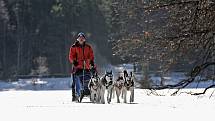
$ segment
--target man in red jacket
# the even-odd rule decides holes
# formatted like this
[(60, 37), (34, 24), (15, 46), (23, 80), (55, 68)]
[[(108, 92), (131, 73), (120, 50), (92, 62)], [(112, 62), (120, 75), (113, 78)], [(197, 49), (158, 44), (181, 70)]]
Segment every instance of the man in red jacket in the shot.
[[(86, 39), (85, 34), (81, 32), (82, 33), (79, 33), (77, 37), (77, 41), (74, 43), (70, 49), (69, 58), (70, 63), (74, 64), (73, 65), (73, 73), (72, 71), (73, 76), (72, 93), (73, 101), (74, 101), (81, 96), (81, 90), (83, 90), (83, 85), (81, 83), (80, 77), (83, 76), (84, 76), (84, 74), (90, 73), (90, 69), (94, 69), (94, 54), (92, 48), (89, 44), (86, 43)], [(77, 93), (77, 98), (75, 93), (75, 92)]]

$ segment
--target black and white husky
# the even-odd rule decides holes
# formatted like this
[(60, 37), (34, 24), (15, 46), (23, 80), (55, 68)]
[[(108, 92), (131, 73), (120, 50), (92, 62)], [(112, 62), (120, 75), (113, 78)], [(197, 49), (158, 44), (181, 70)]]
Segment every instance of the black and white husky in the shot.
[(88, 87), (90, 91), (90, 98), (93, 103), (96, 103), (94, 102), (99, 103), (100, 103), (100, 89), (101, 91), (100, 79), (97, 74), (97, 73), (93, 75), (89, 82)]
[(101, 103), (104, 104), (105, 102), (105, 96), (104, 98), (105, 94), (105, 90), (107, 90), (107, 102), (110, 103), (111, 101), (113, 89), (113, 75), (112, 71), (108, 72), (107, 70), (105, 74), (102, 78), (101, 81), (101, 91), (100, 89)]
[(130, 72), (130, 76), (126, 70), (124, 72), (124, 85), (122, 91), (122, 95), (124, 99), (124, 103), (127, 103), (127, 92), (130, 92), (130, 103), (133, 102), (134, 102), (134, 77), (132, 73), (133, 72)]

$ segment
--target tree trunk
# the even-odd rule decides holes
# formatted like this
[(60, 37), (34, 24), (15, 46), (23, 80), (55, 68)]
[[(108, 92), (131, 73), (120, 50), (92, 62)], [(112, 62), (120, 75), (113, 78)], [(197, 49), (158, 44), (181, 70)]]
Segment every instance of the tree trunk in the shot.
[(21, 52), (20, 54), (21, 50), (21, 46), (20, 33), (20, 28), (19, 15), (19, 11), (18, 13), (19, 9), (18, 6), (19, 6), (17, 2), (16, 4), (16, 8), (14, 12), (15, 12), (17, 25), (16, 35), (17, 47), (17, 64), (16, 71), (16, 75), (19, 75), (20, 67), (20, 58)]
[(2, 66), (3, 76), (2, 74), (3, 78), (7, 75), (5, 75), (7, 71), (6, 72), (7, 64), (7, 56), (6, 52), (7, 54), (6, 48), (7, 34), (7, 25), (8, 24), (4, 23), (4, 33), (3, 46), (3, 57)]

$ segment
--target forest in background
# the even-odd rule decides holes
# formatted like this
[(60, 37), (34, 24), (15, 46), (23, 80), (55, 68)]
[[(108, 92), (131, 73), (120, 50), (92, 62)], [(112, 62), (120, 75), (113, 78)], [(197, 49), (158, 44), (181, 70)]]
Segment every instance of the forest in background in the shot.
[(96, 58), (99, 58), (97, 64), (101, 65), (111, 58), (111, 46), (108, 46), (108, 25), (106, 24), (104, 16), (99, 5), (96, 1), (92, 0), (81, 1), (79, 0), (0, 0), (0, 43), (0, 53), (1, 61), (0, 59), (1, 78), (7, 78), (13, 75), (43, 74), (69, 74), (71, 66), (68, 60), (69, 47), (75, 42), (77, 33), (83, 31), (87, 36), (88, 42), (91, 43), (95, 51)]
[[(86, 33), (89, 41), (93, 46), (95, 51), (97, 66), (107, 64), (136, 63), (142, 66), (144, 74), (148, 75), (149, 71), (156, 71), (160, 72), (161, 76), (172, 71), (182, 71), (187, 72), (190, 79), (182, 82), (180, 86), (184, 86), (193, 81), (194, 77), (199, 76), (205, 77), (199, 80), (214, 80), (215, 76), (215, 7), (214, 0), (0, 0), (0, 64), (1, 78), (9, 78), (14, 75), (45, 74), (68, 74), (71, 66), (68, 61), (68, 54), (69, 48), (75, 40), (75, 36), (77, 32), (82, 31)], [(147, 75), (144, 80), (148, 80)]]

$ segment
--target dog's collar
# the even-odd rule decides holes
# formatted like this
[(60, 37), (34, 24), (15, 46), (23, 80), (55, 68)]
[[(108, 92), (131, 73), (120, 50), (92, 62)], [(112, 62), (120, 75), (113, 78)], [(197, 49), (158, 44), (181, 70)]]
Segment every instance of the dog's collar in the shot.
[(115, 85), (117, 88), (122, 89), (123, 85), (123, 83), (119, 83), (121, 84), (115, 84)]
[[(107, 88), (113, 84), (113, 81), (112, 80), (108, 82), (107, 82), (106, 78), (103, 78), (102, 81), (102, 85), (105, 86), (107, 87), (105, 88)], [(107, 85), (106, 86), (106, 84), (107, 84)]]
[(95, 90), (99, 89), (98, 88), (98, 84), (96, 87), (95, 85), (91, 87)]
[(129, 82), (125, 80), (124, 85), (125, 87), (129, 88), (133, 86), (134, 86), (134, 81), (132, 80)]
[[(91, 86), (89, 86), (95, 90), (97, 90), (99, 86), (99, 83), (95, 84), (91, 79)], [(96, 88), (95, 89), (95, 87), (96, 87)]]

